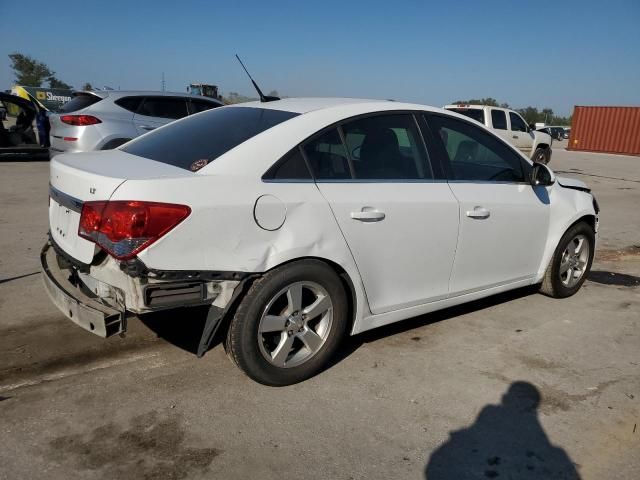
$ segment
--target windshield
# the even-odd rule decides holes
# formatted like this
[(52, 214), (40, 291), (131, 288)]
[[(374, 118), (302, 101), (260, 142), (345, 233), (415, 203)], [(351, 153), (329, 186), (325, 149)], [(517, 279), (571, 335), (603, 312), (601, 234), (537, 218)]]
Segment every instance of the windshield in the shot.
[(246, 107), (229, 107), (212, 109), (171, 124), (161, 130), (155, 131), (126, 144), (121, 150), (131, 154), (190, 170), (196, 171), (238, 145), (270, 128), (294, 117), (300, 114), (286, 111)]

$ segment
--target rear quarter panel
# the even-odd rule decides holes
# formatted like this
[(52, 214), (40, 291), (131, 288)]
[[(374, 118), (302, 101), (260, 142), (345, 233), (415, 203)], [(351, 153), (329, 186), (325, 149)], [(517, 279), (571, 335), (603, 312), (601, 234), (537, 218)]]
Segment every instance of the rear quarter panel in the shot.
[[(368, 311), (361, 281), (351, 253), (327, 203), (313, 183), (269, 183), (255, 177), (224, 175), (194, 175), (188, 178), (180, 178), (126, 181), (113, 193), (112, 200), (149, 200), (190, 205), (192, 212), (190, 216), (166, 235), (139, 254), (139, 258), (150, 268), (167, 270), (263, 272), (293, 260), (312, 257), (328, 260), (339, 265), (349, 276), (354, 286), (358, 312)], [(265, 195), (271, 195), (274, 213), (285, 217), (281, 228), (266, 230), (257, 224), (255, 210), (256, 200)]]

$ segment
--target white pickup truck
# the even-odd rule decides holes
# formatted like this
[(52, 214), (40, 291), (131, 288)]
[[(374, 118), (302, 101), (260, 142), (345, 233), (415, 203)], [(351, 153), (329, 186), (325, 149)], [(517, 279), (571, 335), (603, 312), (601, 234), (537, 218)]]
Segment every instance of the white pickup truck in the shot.
[(523, 118), (516, 112), (509, 109), (491, 106), (463, 104), (445, 105), (444, 108), (461, 114), (480, 122), (517, 148), (533, 161), (546, 164), (550, 162), (552, 139), (547, 133), (537, 131), (529, 127)]

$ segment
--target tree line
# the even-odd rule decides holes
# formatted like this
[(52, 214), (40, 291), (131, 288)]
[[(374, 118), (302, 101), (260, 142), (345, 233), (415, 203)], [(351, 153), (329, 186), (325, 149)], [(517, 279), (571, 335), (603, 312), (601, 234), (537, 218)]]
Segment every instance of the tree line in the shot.
[(488, 97), (488, 98), (464, 100), (459, 100), (451, 103), (456, 104), (467, 104), (492, 106), (504, 108), (509, 108), (519, 113), (529, 124), (544, 123), (547, 125), (570, 126), (572, 119), (572, 115), (566, 117), (555, 115), (551, 108), (544, 108), (540, 110), (538, 108), (530, 106), (518, 109), (510, 107), (508, 103), (500, 103), (494, 98)]

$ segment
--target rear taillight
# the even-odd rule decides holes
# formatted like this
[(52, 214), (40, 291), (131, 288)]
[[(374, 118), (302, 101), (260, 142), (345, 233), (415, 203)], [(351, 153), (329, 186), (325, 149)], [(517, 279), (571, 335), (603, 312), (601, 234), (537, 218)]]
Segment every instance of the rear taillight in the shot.
[(130, 259), (171, 230), (189, 215), (192, 209), (184, 205), (139, 201), (96, 201), (83, 203), (78, 232), (80, 236), (96, 243), (114, 257), (121, 260)]
[(63, 123), (75, 126), (87, 126), (102, 123), (101, 120), (94, 116), (88, 115), (61, 115), (60, 119)]

